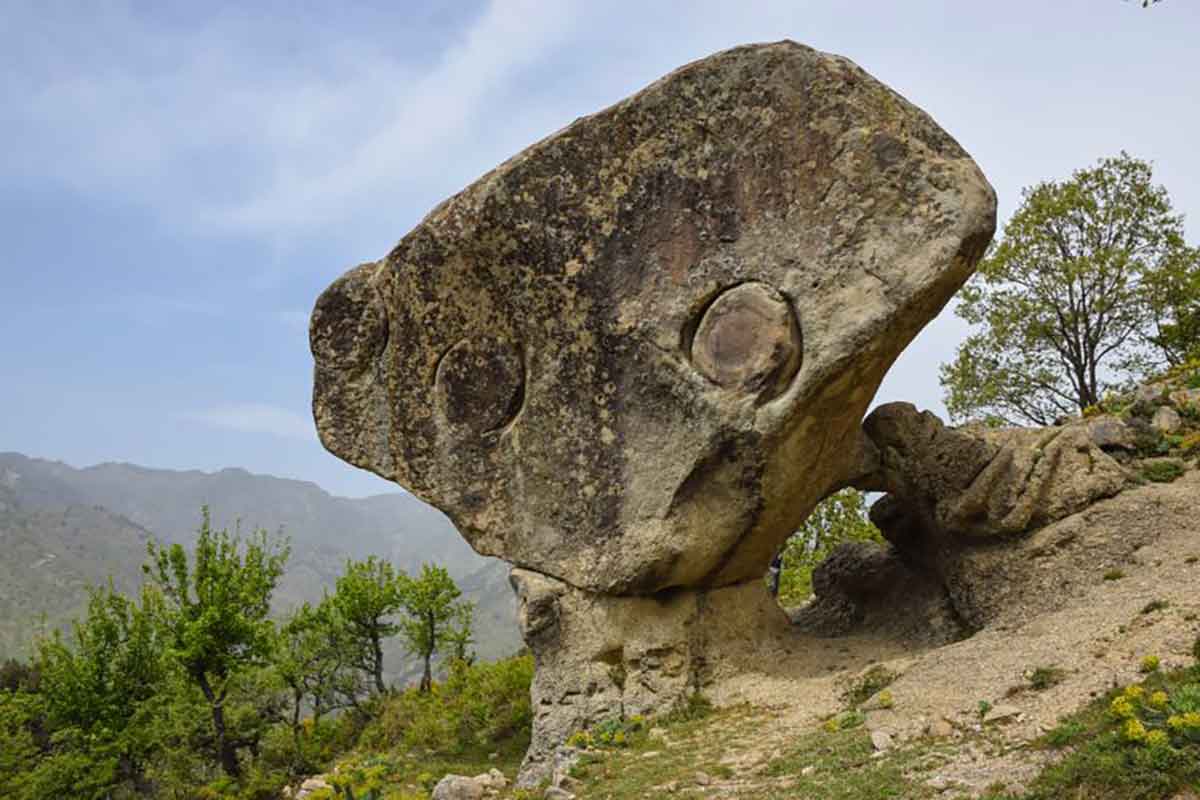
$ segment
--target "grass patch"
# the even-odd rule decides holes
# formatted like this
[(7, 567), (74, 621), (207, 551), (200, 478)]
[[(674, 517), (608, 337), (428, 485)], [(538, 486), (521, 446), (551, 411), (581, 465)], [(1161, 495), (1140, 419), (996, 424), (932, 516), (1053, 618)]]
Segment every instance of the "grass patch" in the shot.
[(572, 777), (579, 782), (569, 790), (582, 800), (644, 800), (664, 795), (663, 785), (676, 784), (680, 796), (689, 796), (689, 790), (698, 791), (702, 788), (696, 782), (697, 773), (703, 772), (715, 780), (728, 780), (734, 777), (734, 770), (721, 761), (737, 736), (759, 730), (765, 724), (761, 712), (751, 715), (745, 707), (715, 711), (706, 703), (684, 704), (674, 712), (654, 719), (651, 726), (665, 730), (665, 738), (650, 737), (648, 729), (634, 733), (621, 748), (594, 748), (586, 752), (572, 771)]
[(1142, 608), (1140, 614), (1147, 615), (1159, 611), (1167, 609), (1170, 605), (1169, 602), (1161, 599), (1155, 599)]
[(1106, 581), (1114, 581), (1122, 579), (1126, 576), (1124, 571), (1118, 568), (1112, 568), (1103, 573), (1103, 579)]
[(936, 796), (936, 792), (922, 782), (921, 778), (913, 774), (916, 766), (929, 752), (928, 746), (900, 748), (880, 758), (875, 757), (869, 734), (860, 729), (832, 732), (822, 731), (800, 737), (792, 751), (770, 763), (766, 771), (767, 776), (787, 779), (787, 783), (752, 796), (764, 798), (821, 798), (825, 800), (865, 800), (879, 798), (902, 798), (914, 800)]

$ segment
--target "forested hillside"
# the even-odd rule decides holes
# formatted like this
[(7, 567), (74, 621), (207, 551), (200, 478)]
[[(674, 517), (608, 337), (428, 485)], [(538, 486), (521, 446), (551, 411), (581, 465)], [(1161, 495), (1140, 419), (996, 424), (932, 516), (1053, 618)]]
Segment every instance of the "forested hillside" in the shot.
[(402, 492), (357, 499), (332, 496), (313, 483), (256, 475), (237, 468), (215, 472), (156, 470), (128, 464), (108, 463), (82, 469), (15, 453), (0, 453), (0, 544), (5, 554), (0, 573), (0, 654), (24, 654), (33, 633), (43, 626), (54, 628), (83, 610), (87, 586), (102, 584), (111, 577), (117, 590), (130, 591), (140, 584), (146, 544), (151, 538), (188, 545), (194, 541), (202, 505), (211, 508), (214, 526), (233, 528), (239, 520), (244, 532), (260, 528), (287, 536), (292, 554), (274, 601), (280, 610), (320, 598), (342, 571), (346, 559), (376, 555), (411, 573), (426, 561), (444, 566), (476, 605), (479, 624), (476, 649), (483, 659), (509, 654), (519, 647), (506, 564), (479, 556), (464, 542), (444, 515)]

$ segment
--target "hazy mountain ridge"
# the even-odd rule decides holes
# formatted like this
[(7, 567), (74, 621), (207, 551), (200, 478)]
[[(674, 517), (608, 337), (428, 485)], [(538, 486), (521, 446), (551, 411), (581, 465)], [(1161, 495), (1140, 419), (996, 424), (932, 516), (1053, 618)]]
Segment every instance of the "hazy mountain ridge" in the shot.
[(121, 463), (106, 463), (80, 469), (65, 463), (0, 452), (0, 546), (5, 554), (0, 573), (0, 649), (19, 652), (45, 613), (48, 625), (57, 625), (83, 607), (87, 586), (102, 583), (111, 575), (119, 590), (136, 589), (149, 538), (190, 545), (200, 520), (200, 506), (209, 505), (215, 526), (280, 531), (290, 540), (291, 556), (276, 598), (280, 608), (319, 598), (342, 570), (345, 560), (375, 554), (410, 572), (426, 560), (444, 565), (478, 606), (478, 653), (486, 658), (507, 654), (520, 647), (505, 563), (476, 555), (442, 514), (405, 493), (387, 494), (358, 499), (333, 496), (311, 482), (256, 475), (235, 467), (214, 472), (162, 470)]

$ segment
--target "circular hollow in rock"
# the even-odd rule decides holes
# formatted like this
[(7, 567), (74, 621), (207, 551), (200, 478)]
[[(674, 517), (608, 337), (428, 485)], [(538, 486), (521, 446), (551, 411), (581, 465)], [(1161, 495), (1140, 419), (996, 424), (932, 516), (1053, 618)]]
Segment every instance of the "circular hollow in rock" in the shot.
[(720, 386), (748, 393), (766, 392), (771, 395), (777, 393), (798, 371), (801, 360), (801, 341), (799, 328), (790, 303), (778, 290), (763, 283), (747, 282), (733, 287), (720, 294), (704, 311), (693, 340), (691, 357), (700, 372)]
[(521, 352), (510, 341), (494, 338), (461, 340), (445, 352), (437, 367), (435, 378), (435, 402), (443, 418), (453, 426), (482, 434), (498, 430), (511, 422), (519, 411), (523, 400), (525, 378)]

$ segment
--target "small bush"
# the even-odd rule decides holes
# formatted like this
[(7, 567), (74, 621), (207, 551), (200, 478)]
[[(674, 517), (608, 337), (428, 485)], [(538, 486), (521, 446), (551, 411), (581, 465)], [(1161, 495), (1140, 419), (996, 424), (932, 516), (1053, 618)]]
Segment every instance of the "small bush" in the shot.
[(454, 662), (445, 683), (436, 684), (428, 694), (409, 689), (383, 700), (377, 717), (362, 733), (362, 743), (370, 749), (385, 749), (390, 747), (421, 748), (444, 755), (453, 755), (489, 748), (494, 743), (528, 736), (533, 721), (529, 693), (533, 670), (532, 657), (521, 656), (495, 662), (469, 665), (464, 662)]
[(1146, 480), (1156, 483), (1171, 483), (1185, 473), (1185, 468), (1182, 462), (1176, 459), (1165, 459), (1146, 463), (1142, 466), (1141, 474)]
[(1050, 688), (1062, 682), (1066, 676), (1066, 671), (1055, 666), (1048, 666), (1035, 668), (1029, 677), (1029, 687), (1036, 691), (1042, 691)]
[(880, 691), (891, 685), (899, 676), (895, 673), (880, 665), (872, 667), (865, 673), (851, 684), (842, 694), (843, 701), (850, 707), (857, 707)]
[(10, 658), (0, 664), (0, 690), (14, 691), (37, 691), (40, 681), (40, 675), (36, 667), (14, 659)]
[(834, 716), (825, 721), (823, 725), (824, 730), (831, 733), (846, 730), (850, 730), (861, 726), (866, 720), (865, 715), (856, 710), (849, 710)]
[(1147, 655), (1140, 662), (1139, 668), (1142, 673), (1152, 673), (1157, 671), (1160, 666), (1160, 660), (1158, 656), (1154, 655)]
[(692, 693), (682, 702), (678, 704), (658, 721), (667, 724), (674, 724), (701, 720), (713, 714), (714, 708), (710, 700), (697, 691)]
[(1119, 580), (1125, 577), (1124, 571), (1118, 568), (1112, 568), (1103, 573), (1103, 579), (1106, 581), (1114, 581)]
[(1155, 599), (1142, 608), (1140, 614), (1145, 615), (1166, 609), (1170, 606), (1169, 602), (1161, 599)]

